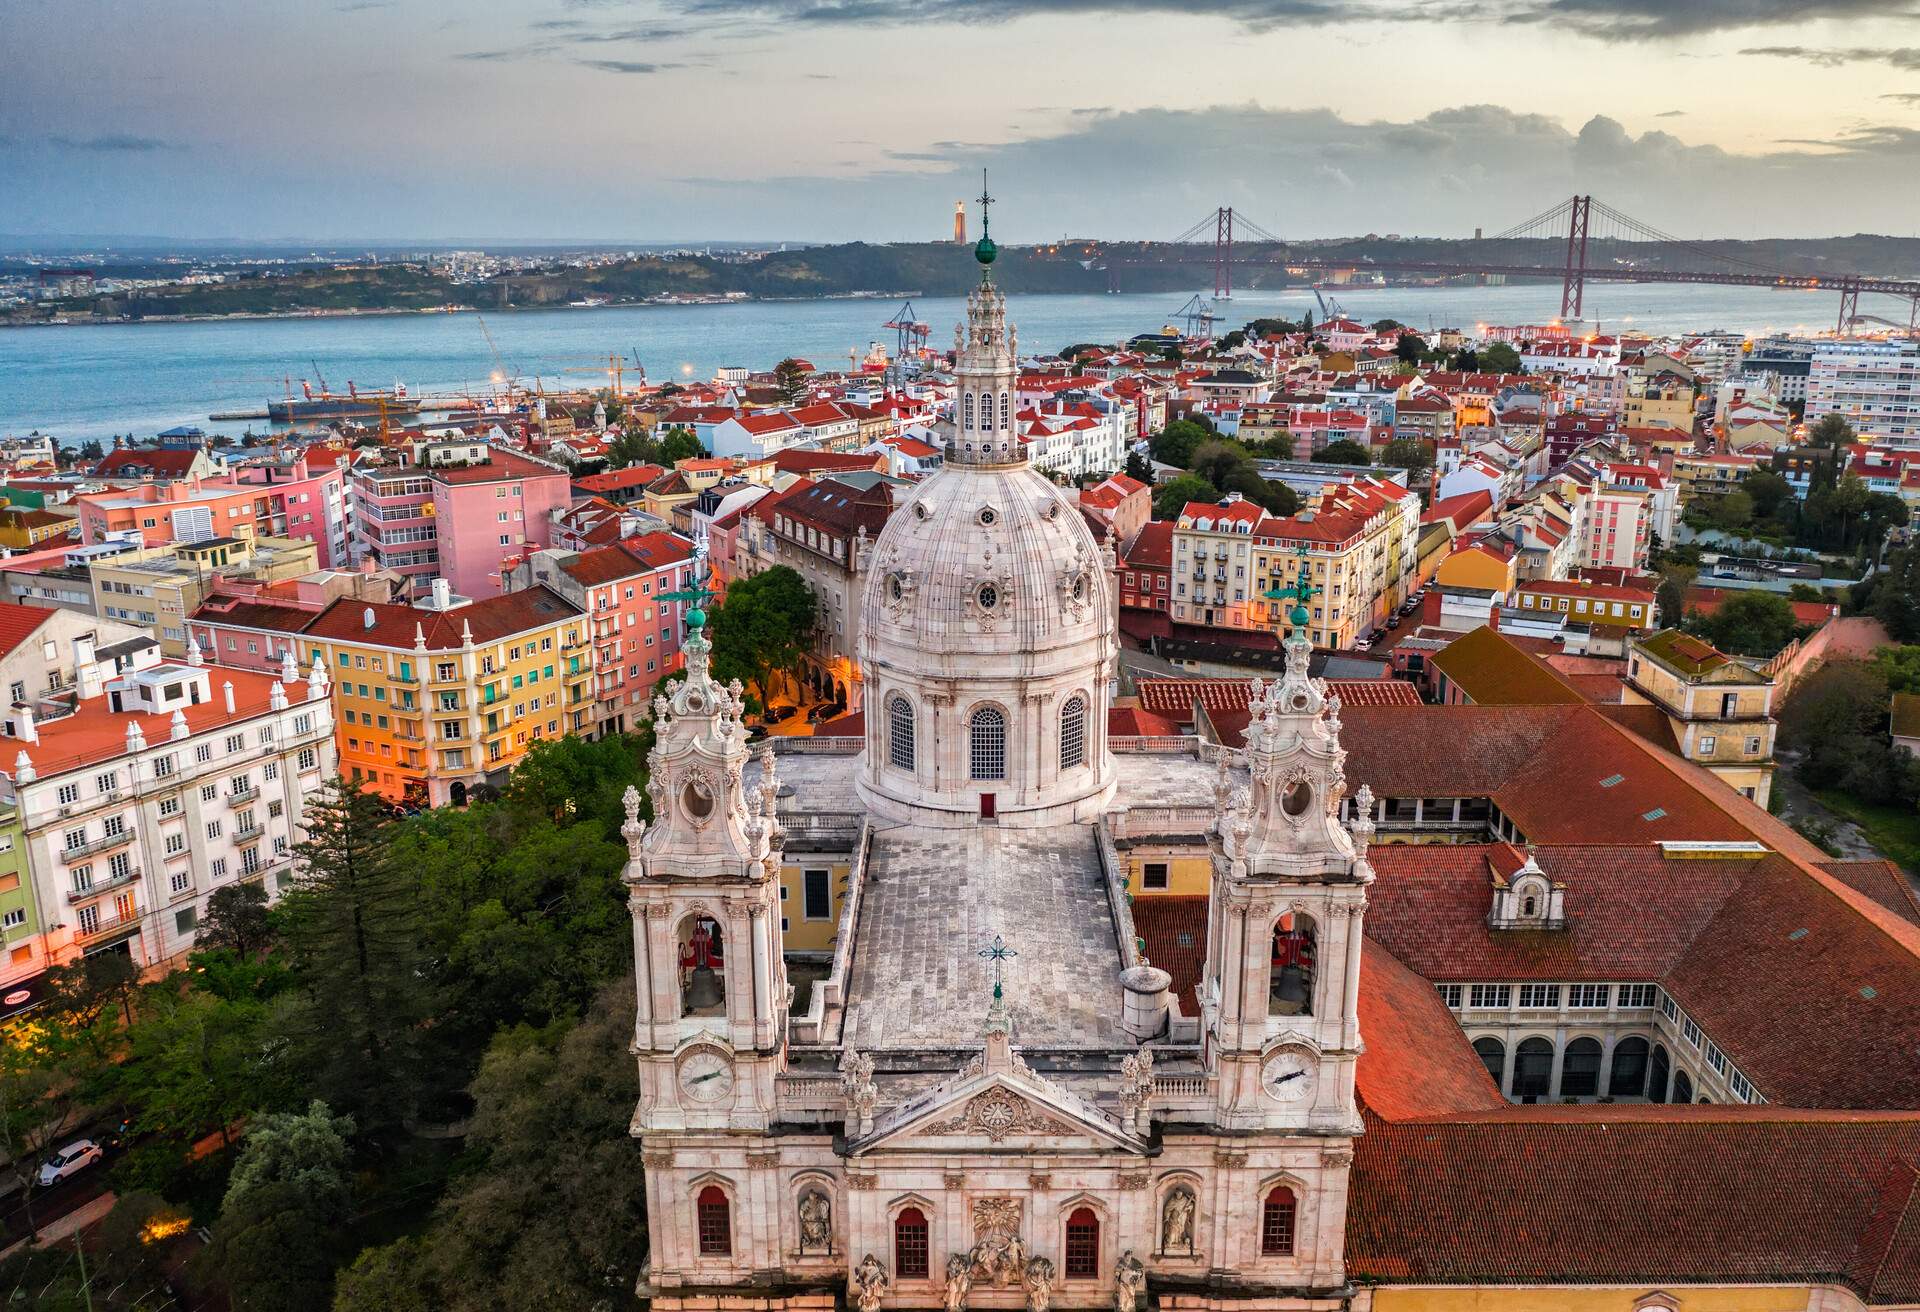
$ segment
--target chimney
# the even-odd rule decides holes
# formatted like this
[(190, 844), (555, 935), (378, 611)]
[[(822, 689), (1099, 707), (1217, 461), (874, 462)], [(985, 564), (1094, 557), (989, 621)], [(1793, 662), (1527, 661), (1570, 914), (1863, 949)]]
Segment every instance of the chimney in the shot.
[(370, 606), (363, 609), (362, 623), (364, 630), (371, 631), (376, 627), (376, 613)]
[(16, 736), (25, 742), (39, 743), (32, 704), (23, 704), (19, 707), (16, 723)]
[(431, 591), (433, 608), (442, 611), (450, 610), (451, 602), (450, 583), (443, 577), (437, 577), (432, 580)]
[(176, 709), (171, 718), (169, 735), (171, 740), (177, 741), (185, 739), (190, 736), (190, 728), (182, 710)]
[(223, 699), (226, 712), (230, 715), (236, 713), (236, 702), (233, 685), (230, 680), (223, 681)]

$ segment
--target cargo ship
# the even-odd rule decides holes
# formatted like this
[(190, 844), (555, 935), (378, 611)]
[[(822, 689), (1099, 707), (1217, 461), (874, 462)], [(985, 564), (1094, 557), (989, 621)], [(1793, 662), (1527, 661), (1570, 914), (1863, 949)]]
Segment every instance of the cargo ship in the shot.
[(300, 397), (288, 396), (267, 402), (267, 417), (274, 422), (287, 423), (333, 420), (374, 420), (419, 414), (422, 407), (420, 400), (408, 396), (406, 386), (398, 384), (391, 390), (360, 391), (349, 381), (347, 394), (335, 394), (323, 389), (317, 392), (303, 379)]

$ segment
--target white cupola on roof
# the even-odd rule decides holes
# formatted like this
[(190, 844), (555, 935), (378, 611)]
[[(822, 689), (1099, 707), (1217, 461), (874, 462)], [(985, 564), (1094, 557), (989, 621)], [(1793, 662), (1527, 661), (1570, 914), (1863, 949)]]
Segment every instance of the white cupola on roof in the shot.
[(1014, 338), (990, 271), (996, 248), (986, 235), (975, 249), (983, 273), (957, 337), (956, 407), (945, 467), (914, 488), (875, 540), (865, 594), (860, 663), (868, 687), (865, 753), (857, 787), (876, 815), (898, 822), (964, 827), (986, 819), (1013, 826), (1081, 821), (1099, 816), (1113, 792), (1113, 770), (1105, 742), (1112, 663), (1117, 647), (1110, 558), (1072, 501), (1029, 465), (1013, 428)]

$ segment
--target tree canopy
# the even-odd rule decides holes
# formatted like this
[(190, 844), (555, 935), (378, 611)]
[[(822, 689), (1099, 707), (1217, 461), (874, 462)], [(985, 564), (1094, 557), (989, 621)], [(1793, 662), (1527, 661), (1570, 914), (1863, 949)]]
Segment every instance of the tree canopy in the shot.
[(1191, 420), (1174, 420), (1150, 440), (1150, 450), (1153, 458), (1163, 464), (1188, 467), (1194, 452), (1200, 445), (1213, 437), (1213, 433), (1205, 427)]
[(1194, 474), (1183, 474), (1162, 485), (1155, 491), (1153, 499), (1153, 517), (1162, 521), (1176, 519), (1188, 502), (1216, 502), (1220, 495), (1219, 490), (1206, 479)]
[(764, 705), (776, 675), (796, 671), (813, 640), (818, 602), (804, 579), (789, 566), (776, 566), (757, 575), (731, 583), (711, 625), (714, 674), (723, 681), (736, 677), (755, 691)]
[(1754, 590), (1736, 592), (1721, 603), (1712, 614), (1689, 613), (1684, 626), (1722, 651), (1731, 654), (1764, 657), (1774, 656), (1798, 635), (1800, 629), (1788, 598), (1773, 592)]
[(1370, 465), (1373, 461), (1367, 448), (1352, 440), (1343, 438), (1331, 442), (1312, 455), (1313, 462), (1362, 466)]

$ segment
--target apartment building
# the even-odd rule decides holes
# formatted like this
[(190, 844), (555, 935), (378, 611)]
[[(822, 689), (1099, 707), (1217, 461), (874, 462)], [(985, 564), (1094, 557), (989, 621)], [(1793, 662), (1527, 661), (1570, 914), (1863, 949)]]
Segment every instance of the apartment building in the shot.
[(571, 502), (572, 490), (568, 472), (560, 466), (478, 440), (420, 441), (352, 470), (355, 550), (405, 577), (416, 596), (430, 593), (435, 579), (444, 579), (456, 595), (490, 598), (501, 593), (506, 569), (532, 551), (552, 545), (553, 515)]
[(663, 600), (664, 595), (692, 585), (692, 544), (677, 534), (661, 531), (636, 536), (607, 547), (580, 552), (539, 551), (509, 572), (511, 591), (545, 585), (586, 613), (594, 649), (592, 734), (597, 737), (637, 729), (648, 716), (648, 705), (660, 680), (684, 668), (679, 648), (684, 602)]
[(1365, 478), (1319, 491), (1294, 515), (1276, 519), (1233, 493), (1219, 503), (1190, 502), (1178, 518), (1173, 536), (1171, 617), (1175, 622), (1276, 633), (1285, 629), (1290, 602), (1269, 601), (1263, 594), (1304, 580), (1317, 591), (1308, 603), (1311, 621), (1307, 636), (1316, 647), (1345, 648), (1387, 618), (1407, 597), (1418, 561), (1419, 495), (1392, 481)]
[(1837, 339), (1820, 341), (1811, 354), (1804, 419), (1810, 426), (1830, 414), (1843, 417), (1863, 439), (1895, 446), (1920, 447), (1920, 339), (1878, 340)]
[(223, 578), (230, 577), (269, 583), (299, 577), (317, 570), (318, 548), (311, 538), (217, 538), (180, 542), (92, 559), (87, 571), (99, 617), (141, 627), (159, 640), (165, 655), (173, 659), (186, 655), (186, 620)]
[(1770, 793), (1777, 722), (1772, 712), (1776, 684), (1771, 676), (1720, 652), (1704, 641), (1673, 628), (1628, 643), (1628, 672), (1623, 701), (1654, 706), (1664, 712), (1680, 755), (1700, 765), (1758, 805), (1766, 808)]
[(346, 474), (349, 456), (324, 445), (316, 445), (232, 468), (230, 481), (253, 492), (256, 502), (256, 523), (262, 533), (277, 537), (307, 540), (313, 544), (318, 569), (344, 568), (351, 563), (352, 520), (349, 510)]
[[(303, 679), (289, 664), (280, 677), (174, 661), (147, 665), (106, 680), (81, 652), (79, 684), (64, 694), (10, 707), (0, 740), (0, 803), (12, 808), (39, 930), (17, 938), (8, 926), (6, 977), (14, 980), (85, 955), (118, 950), (144, 969), (190, 951), (209, 896), (222, 885), (255, 880), (274, 897), (291, 885), (291, 851), (308, 798), (334, 774), (332, 705), (326, 670), (317, 668)], [(15, 920), (25, 909), (15, 905), (0, 914)]]

